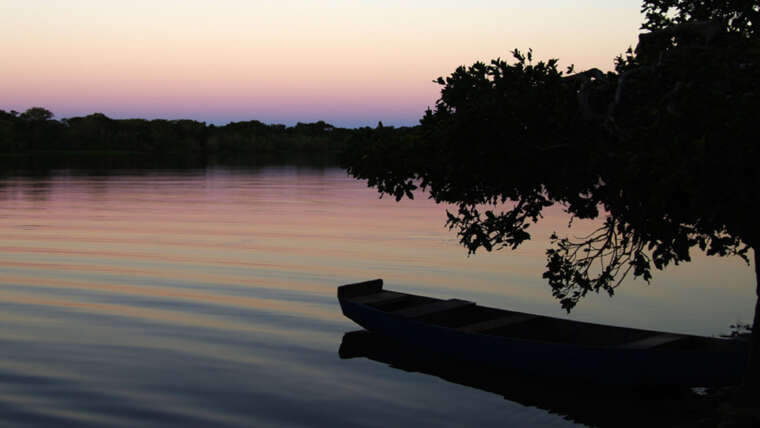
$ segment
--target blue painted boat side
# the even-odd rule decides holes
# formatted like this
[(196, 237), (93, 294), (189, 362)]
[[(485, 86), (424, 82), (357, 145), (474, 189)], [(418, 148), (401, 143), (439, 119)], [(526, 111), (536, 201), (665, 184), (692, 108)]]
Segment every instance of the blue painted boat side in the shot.
[(366, 329), (414, 346), (418, 346), (456, 358), (505, 369), (516, 370), (528, 374), (553, 377), (566, 377), (611, 384), (646, 384), (694, 386), (715, 386), (739, 383), (744, 367), (744, 360), (746, 353), (742, 346), (736, 346), (736, 352), (723, 352), (700, 350), (627, 349), (609, 346), (585, 346), (573, 344), (544, 342), (465, 332), (408, 319), (400, 318), (369, 306), (341, 299), (340, 302), (344, 315)]

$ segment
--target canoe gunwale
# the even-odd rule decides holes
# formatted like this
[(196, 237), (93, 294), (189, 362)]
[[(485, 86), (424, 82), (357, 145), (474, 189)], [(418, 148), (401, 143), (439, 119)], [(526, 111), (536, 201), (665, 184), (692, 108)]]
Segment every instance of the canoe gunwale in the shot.
[[(715, 386), (737, 383), (743, 370), (743, 347), (737, 343), (734, 352), (707, 350), (690, 350), (581, 344), (569, 342), (556, 342), (495, 335), (487, 332), (462, 330), (429, 323), (424, 319), (398, 317), (377, 307), (353, 302), (352, 297), (369, 294), (359, 291), (363, 283), (351, 284), (350, 293), (339, 292), (339, 301), (344, 315), (366, 329), (405, 343), (457, 358), (495, 367), (546, 376), (590, 378), (604, 383), (623, 384), (658, 384), (700, 386)], [(579, 322), (493, 308), (481, 307), (510, 314), (527, 316), (534, 320), (546, 319), (591, 326), (611, 327), (597, 324)], [(382, 289), (382, 283), (371, 282), (369, 286), (375, 293)], [(632, 331), (667, 335), (672, 333), (635, 329), (627, 329)], [(727, 339), (704, 338), (702, 339), (723, 341)], [(698, 337), (687, 335), (676, 335), (683, 338)], [(425, 297), (412, 294), (407, 295), (413, 297)]]

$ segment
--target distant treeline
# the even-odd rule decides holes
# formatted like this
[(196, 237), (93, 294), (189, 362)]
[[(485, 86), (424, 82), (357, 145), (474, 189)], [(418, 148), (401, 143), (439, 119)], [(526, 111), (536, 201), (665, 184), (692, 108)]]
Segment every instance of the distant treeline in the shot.
[[(374, 129), (365, 127), (356, 129), (338, 128), (322, 121), (314, 123), (302, 123), (289, 127), (278, 124), (269, 125), (255, 120), (230, 123), (222, 127), (192, 120), (134, 119), (112, 119), (101, 113), (56, 120), (52, 112), (40, 107), (33, 107), (22, 113), (0, 110), (0, 154), (33, 154), (43, 152), (68, 152), (141, 153), (165, 157), (170, 156), (195, 156), (264, 153), (269, 154), (302, 153), (340, 153), (353, 141), (365, 139), (367, 134), (374, 134)], [(398, 128), (394, 132), (406, 132), (409, 128)]]

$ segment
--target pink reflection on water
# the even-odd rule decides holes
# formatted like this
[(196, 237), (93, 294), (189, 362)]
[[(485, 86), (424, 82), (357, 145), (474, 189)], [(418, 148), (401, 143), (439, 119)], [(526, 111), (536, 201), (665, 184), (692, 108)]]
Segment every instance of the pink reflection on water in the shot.
[[(541, 277), (550, 233), (581, 235), (594, 229), (596, 222), (575, 222), (572, 230), (566, 229), (569, 218), (558, 206), (547, 209), (543, 220), (529, 229), (534, 238), (514, 252), (507, 250), (467, 257), (454, 232), (444, 228), (444, 208), (423, 197), (396, 202), (391, 198), (378, 199), (376, 192), (337, 169), (306, 169), (275, 167), (252, 170), (165, 171), (105, 177), (75, 175), (62, 170), (48, 178), (13, 178), (0, 181), (0, 270), (0, 289), (13, 277), (16, 284), (36, 284), (35, 294), (47, 287), (98, 290), (104, 294), (133, 293), (135, 280), (144, 284), (138, 291), (154, 298), (194, 300), (245, 307), (250, 300), (235, 300), (226, 286), (245, 291), (256, 307), (283, 314), (292, 313), (307, 318), (339, 320), (341, 316), (335, 308), (313, 311), (304, 300), (331, 301), (338, 284), (383, 276), (390, 287), (440, 296), (465, 298), (489, 305), (566, 317)], [(650, 287), (641, 281), (627, 281), (612, 300), (604, 296), (591, 296), (571, 316), (575, 318), (621, 325), (709, 334), (724, 331), (739, 319), (750, 320), (753, 283), (751, 270), (735, 259), (694, 257), (697, 262), (656, 274)], [(265, 289), (301, 294), (303, 302), (285, 304), (276, 297), (260, 298)], [(215, 294), (191, 294), (186, 286), (198, 283), (220, 285)], [(55, 277), (66, 274), (67, 281)]]

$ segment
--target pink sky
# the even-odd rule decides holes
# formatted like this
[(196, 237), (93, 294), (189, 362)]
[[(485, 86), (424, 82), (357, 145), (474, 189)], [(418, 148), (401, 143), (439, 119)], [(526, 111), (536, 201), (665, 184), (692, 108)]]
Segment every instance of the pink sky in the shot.
[(559, 0), (539, 2), (478, 0), (466, 3), (451, 1), (308, 1), (284, 0), (275, 3), (237, 0), (134, 1), (122, 2), (31, 0), (27, 2), (4, 2), (0, 7), (0, 109), (22, 111), (32, 106), (47, 106), (58, 118), (101, 112), (113, 117), (188, 118), (221, 124), (231, 121), (257, 119), (271, 124), (323, 120), (341, 126), (375, 125), (379, 120), (391, 125), (413, 125), (438, 96), (439, 88), (432, 79), (452, 72), (457, 66), (508, 56), (511, 49), (532, 47), (538, 59), (559, 58), (563, 67), (574, 62), (576, 69), (595, 67), (611, 69), (614, 57), (635, 43), (641, 21), (638, 2), (617, 0), (604, 2)]

